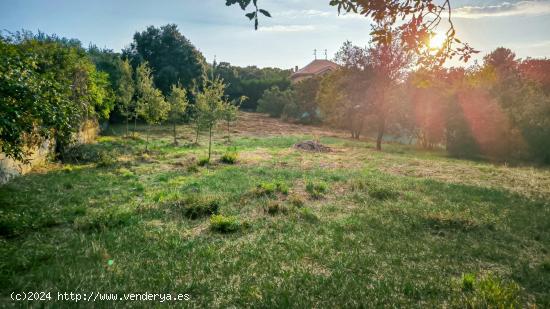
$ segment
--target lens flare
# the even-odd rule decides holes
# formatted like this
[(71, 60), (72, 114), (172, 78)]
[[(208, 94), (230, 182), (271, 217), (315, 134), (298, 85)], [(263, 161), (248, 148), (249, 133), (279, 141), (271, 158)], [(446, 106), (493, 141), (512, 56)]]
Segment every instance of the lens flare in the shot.
[(444, 45), (447, 39), (446, 35), (442, 33), (436, 33), (430, 38), (429, 45), (430, 49), (433, 50), (437, 50), (441, 49)]

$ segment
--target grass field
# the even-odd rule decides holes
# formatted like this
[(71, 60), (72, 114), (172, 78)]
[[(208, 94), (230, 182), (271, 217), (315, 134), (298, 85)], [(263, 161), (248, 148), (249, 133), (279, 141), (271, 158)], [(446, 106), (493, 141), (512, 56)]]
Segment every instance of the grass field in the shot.
[[(145, 154), (143, 138), (123, 139), (121, 127), (115, 127), (83, 151), (100, 154), (97, 159), (71, 164), (52, 163), (0, 187), (0, 302), (10, 305), (10, 292), (50, 291), (55, 299), (57, 292), (148, 293), (189, 293), (190, 301), (162, 303), (173, 307), (379, 307), (550, 307), (550, 169), (506, 166), (448, 158), (444, 153), (419, 151), (404, 145), (385, 145), (385, 151), (376, 153), (371, 142), (347, 140), (344, 133), (315, 128), (289, 125), (255, 115), (243, 114), (229, 144), (217, 132), (212, 165), (200, 166), (197, 162), (206, 155), (206, 139), (202, 137), (201, 146), (192, 146), (193, 133), (190, 128), (180, 128), (180, 146), (171, 145), (171, 127), (156, 128), (150, 152)], [(316, 138), (334, 150), (327, 153), (308, 153), (291, 148), (295, 142)], [(235, 165), (218, 161), (232, 146), (238, 154)], [(153, 302), (119, 302), (115, 304), (142, 307), (161, 305)], [(113, 307), (110, 301), (83, 304), (96, 307)], [(74, 303), (51, 301), (49, 306), (74, 305)]]

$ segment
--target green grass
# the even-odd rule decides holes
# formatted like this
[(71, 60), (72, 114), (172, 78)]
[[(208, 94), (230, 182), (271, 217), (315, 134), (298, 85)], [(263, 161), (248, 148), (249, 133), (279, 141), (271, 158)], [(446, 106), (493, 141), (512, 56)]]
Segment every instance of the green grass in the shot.
[[(116, 135), (102, 137), (85, 153), (96, 152), (116, 160), (103, 164), (94, 158), (65, 164), (53, 164), (38, 171), (16, 179), (0, 188), (0, 283), (0, 304), (9, 304), (9, 293), (24, 291), (142, 293), (187, 293), (192, 296), (187, 305), (197, 307), (487, 307), (536, 305), (550, 307), (550, 171), (538, 168), (499, 166), (488, 163), (452, 159), (439, 152), (420, 152), (405, 146), (389, 145), (384, 152), (372, 151), (372, 144), (331, 137), (320, 140), (338, 151), (324, 154), (295, 151), (291, 147), (295, 142), (312, 136), (258, 137), (235, 136), (234, 145), (240, 151), (237, 165), (216, 164), (228, 147), (222, 139), (215, 140), (211, 164), (200, 168), (196, 162), (207, 153), (204, 146), (177, 147), (172, 145), (169, 127), (154, 133), (149, 153), (145, 154), (142, 139), (124, 139)], [(101, 302), (93, 306), (111, 307), (113, 303)], [(166, 305), (177, 307), (182, 304), (171, 302)]]

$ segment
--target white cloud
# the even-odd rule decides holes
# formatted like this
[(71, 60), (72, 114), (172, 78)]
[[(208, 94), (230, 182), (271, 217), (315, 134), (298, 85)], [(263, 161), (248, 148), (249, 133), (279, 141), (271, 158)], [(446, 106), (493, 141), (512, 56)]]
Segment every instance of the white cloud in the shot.
[(498, 5), (482, 6), (467, 6), (459, 8), (453, 10), (453, 17), (457, 18), (476, 19), (486, 17), (496, 17), (519, 16), (545, 15), (550, 14), (550, 1), (522, 1), (514, 3), (504, 2)]
[(261, 26), (259, 27), (259, 31), (266, 32), (307, 32), (316, 30), (316, 27), (312, 25), (276, 25), (274, 26), (267, 26), (263, 27)]
[(282, 17), (294, 19), (299, 18), (305, 18), (324, 17), (336, 15), (332, 12), (324, 11), (320, 10), (310, 9), (308, 10), (288, 10), (277, 13), (274, 13), (274, 17)]

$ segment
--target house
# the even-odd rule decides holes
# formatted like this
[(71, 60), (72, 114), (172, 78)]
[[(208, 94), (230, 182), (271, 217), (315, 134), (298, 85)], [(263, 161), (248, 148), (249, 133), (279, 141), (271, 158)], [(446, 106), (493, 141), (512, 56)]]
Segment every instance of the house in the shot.
[(328, 60), (316, 59), (303, 68), (301, 69), (296, 68), (295, 72), (290, 76), (292, 83), (296, 83), (303, 80), (313, 77), (317, 76), (321, 76), (330, 72), (337, 70), (339, 67), (339, 65), (333, 62)]

